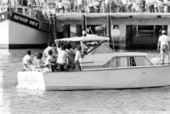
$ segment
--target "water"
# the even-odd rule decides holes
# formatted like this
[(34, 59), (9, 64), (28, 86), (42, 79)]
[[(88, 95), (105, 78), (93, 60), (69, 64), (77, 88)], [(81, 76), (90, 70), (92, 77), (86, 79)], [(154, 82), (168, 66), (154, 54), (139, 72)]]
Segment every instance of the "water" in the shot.
[[(116, 90), (103, 90), (81, 91), (49, 91), (47, 92), (16, 89), (17, 81), (17, 71), (20, 71), (22, 68), (22, 58), (25, 54), (26, 50), (0, 50), (0, 114), (114, 114), (112, 113), (121, 114), (170, 114), (170, 86), (157, 88), (134, 89)], [(150, 57), (160, 56), (158, 53), (154, 52), (147, 51)], [(34, 53), (42, 50), (30, 50)]]

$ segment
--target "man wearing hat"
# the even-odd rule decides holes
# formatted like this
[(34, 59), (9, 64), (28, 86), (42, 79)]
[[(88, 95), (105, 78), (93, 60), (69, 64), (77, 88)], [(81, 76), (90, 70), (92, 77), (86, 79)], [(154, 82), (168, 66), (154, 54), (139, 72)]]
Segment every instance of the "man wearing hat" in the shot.
[(163, 34), (159, 37), (158, 42), (157, 49), (160, 50), (161, 58), (163, 61), (164, 62), (165, 57), (167, 54), (168, 58), (168, 63), (169, 61), (169, 44), (170, 38), (166, 35), (166, 31), (164, 30), (163, 29), (161, 33)]

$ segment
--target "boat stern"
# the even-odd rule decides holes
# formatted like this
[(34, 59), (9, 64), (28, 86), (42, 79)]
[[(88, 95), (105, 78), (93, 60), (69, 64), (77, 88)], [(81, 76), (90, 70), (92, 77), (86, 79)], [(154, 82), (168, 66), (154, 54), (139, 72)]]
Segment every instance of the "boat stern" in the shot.
[(45, 88), (43, 74), (42, 72), (32, 71), (22, 71), (17, 73), (18, 83), (17, 88), (27, 89), (36, 90), (45, 90)]

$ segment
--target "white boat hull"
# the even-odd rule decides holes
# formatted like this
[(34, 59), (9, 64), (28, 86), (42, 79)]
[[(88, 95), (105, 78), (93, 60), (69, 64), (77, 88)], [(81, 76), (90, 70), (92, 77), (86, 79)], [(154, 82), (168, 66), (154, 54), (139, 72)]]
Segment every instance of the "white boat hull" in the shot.
[(79, 90), (86, 89), (113, 89), (134, 88), (155, 87), (170, 85), (170, 65), (164, 65), (166, 66), (161, 66), (143, 67), (127, 68), (107, 69), (89, 70), (77, 72), (53, 72), (45, 73), (33, 71), (27, 72), (18, 72), (17, 77), (18, 75), (18, 83), (17, 88), (31, 89), (36, 90), (76, 90), (81, 89)]
[[(16, 22), (5, 17), (6, 14), (7, 13), (4, 13), (0, 15), (1, 16), (6, 18), (2, 19), (4, 20), (0, 20), (0, 29), (1, 35), (0, 44), (0, 48), (14, 49), (15, 48), (26, 48), (45, 47), (49, 41), (48, 34), (48, 32), (42, 31), (32, 27), (22, 24), (23, 23)], [(26, 19), (28, 19), (27, 17)]]

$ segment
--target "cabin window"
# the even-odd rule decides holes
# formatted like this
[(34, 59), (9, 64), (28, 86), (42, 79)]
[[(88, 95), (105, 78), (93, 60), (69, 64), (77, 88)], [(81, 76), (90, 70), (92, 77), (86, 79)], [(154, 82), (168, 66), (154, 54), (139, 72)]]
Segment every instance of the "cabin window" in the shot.
[(136, 62), (134, 57), (130, 57), (129, 60), (129, 66), (136, 66)]
[(112, 58), (105, 66), (106, 67), (116, 67), (116, 58)]
[(147, 66), (151, 65), (151, 61), (150, 63), (145, 57), (129, 57), (129, 66)]
[(22, 8), (18, 8), (18, 12), (22, 14), (23, 13), (23, 9)]
[(117, 67), (127, 67), (128, 66), (127, 61), (127, 57), (118, 57), (117, 60)]

